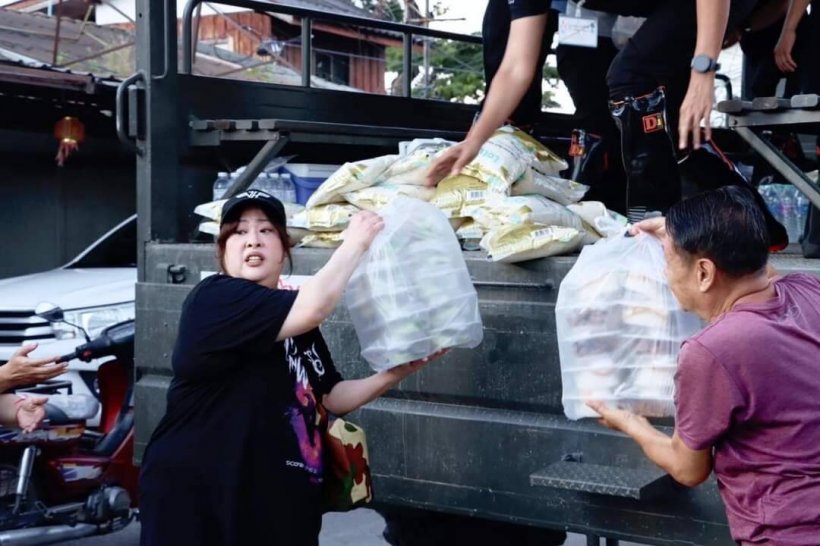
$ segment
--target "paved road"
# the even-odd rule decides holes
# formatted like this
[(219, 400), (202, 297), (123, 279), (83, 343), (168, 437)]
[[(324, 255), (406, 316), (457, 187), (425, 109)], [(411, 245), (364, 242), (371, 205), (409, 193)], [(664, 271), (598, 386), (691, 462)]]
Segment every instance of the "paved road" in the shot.
[[(382, 518), (374, 511), (367, 509), (360, 509), (344, 514), (329, 514), (324, 517), (322, 531), (320, 537), (320, 546), (388, 546), (387, 542), (381, 536), (384, 524)], [(94, 537), (63, 543), (63, 546), (137, 546), (139, 542), (139, 524), (135, 523), (118, 533), (98, 537)], [(586, 546), (585, 536), (570, 534), (565, 546)], [(624, 546), (641, 546), (630, 543), (620, 543)]]

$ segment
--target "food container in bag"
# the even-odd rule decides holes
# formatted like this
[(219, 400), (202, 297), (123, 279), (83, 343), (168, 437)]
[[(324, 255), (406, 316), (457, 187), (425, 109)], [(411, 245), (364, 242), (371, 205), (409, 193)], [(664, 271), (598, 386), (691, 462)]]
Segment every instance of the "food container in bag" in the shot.
[(345, 302), (360, 343), (362, 357), (378, 372), (430, 355), (441, 349), (456, 347), (476, 347), (482, 341), (483, 331), (476, 291), (472, 283), (457, 240), (448, 220), (435, 206), (421, 200), (399, 196), (379, 212), (385, 223), (385, 229), (378, 234), (367, 253), (349, 281), (345, 294)]
[(682, 310), (667, 284), (663, 251), (660, 241), (647, 233), (633, 237), (611, 237), (584, 248), (573, 267), (561, 283), (556, 304), (556, 322), (563, 391), (562, 400), (566, 417), (573, 419), (598, 416), (585, 402), (595, 400), (647, 416), (674, 416), (674, 377), (678, 352), (683, 341), (701, 328), (702, 324), (696, 316)]

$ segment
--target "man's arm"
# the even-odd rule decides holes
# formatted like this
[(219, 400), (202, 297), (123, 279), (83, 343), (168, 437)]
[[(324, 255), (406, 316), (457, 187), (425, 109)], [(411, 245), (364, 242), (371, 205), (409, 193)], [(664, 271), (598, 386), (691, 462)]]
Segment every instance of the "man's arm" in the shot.
[(548, 15), (543, 14), (514, 19), (511, 23), (508, 41), (501, 64), (491, 83), (481, 114), (470, 130), (465, 140), (449, 149), (434, 162), (429, 171), (426, 180), (427, 186), (433, 186), (448, 175), (456, 174), (474, 159), (481, 147), (508, 118), (515, 110), (532, 82), (540, 52)]
[[(700, 123), (706, 119), (704, 127), (706, 139), (711, 139), (711, 130), (709, 122), (713, 102), (715, 71), (703, 73), (692, 70), (688, 89), (680, 110), (679, 133), (679, 149), (687, 148), (690, 131), (694, 150), (700, 147)], [(721, 50), (728, 21), (730, 0), (697, 0), (697, 37), (694, 55), (706, 55), (716, 60)]]
[(685, 445), (676, 432), (670, 437), (654, 428), (646, 419), (626, 410), (611, 408), (600, 402), (588, 402), (589, 406), (601, 415), (601, 421), (605, 426), (622, 432), (633, 438), (640, 446), (648, 458), (668, 473), (676, 481), (688, 487), (694, 487), (705, 481), (710, 475), (713, 463), (711, 449), (691, 450)]

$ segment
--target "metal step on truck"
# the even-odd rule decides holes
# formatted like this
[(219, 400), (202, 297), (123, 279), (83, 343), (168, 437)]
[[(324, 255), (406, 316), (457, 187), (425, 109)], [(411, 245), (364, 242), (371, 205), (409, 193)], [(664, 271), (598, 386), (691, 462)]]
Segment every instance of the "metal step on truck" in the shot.
[[(411, 542), (427, 527), (443, 536), (448, 526), (482, 529), (486, 544), (560, 544), (560, 530), (586, 534), (589, 544), (615, 544), (620, 540), (659, 545), (733, 545), (714, 479), (692, 490), (678, 484), (647, 460), (633, 441), (590, 420), (571, 422), (563, 416), (554, 308), (560, 281), (576, 261), (572, 255), (512, 264), (490, 263), (483, 252), (463, 252), (477, 292), (485, 330), (483, 343), (475, 350), (455, 350), (352, 417), (367, 430), (377, 505)], [(200, 76), (194, 69), (197, 22), (202, 0), (190, 0), (185, 8), (180, 41), (175, 1), (137, 0), (138, 71), (121, 85), (117, 94), (117, 133), (138, 155), (138, 280), (136, 292), (136, 462), (164, 411), (171, 371), (170, 360), (183, 298), (202, 277), (217, 270), (212, 239), (198, 234), (194, 206), (211, 200), (211, 184), (224, 163), (248, 166), (228, 190), (229, 196), (245, 188), (273, 157), (297, 154), (300, 162), (337, 163), (396, 152), (399, 141), (437, 137), (460, 141), (475, 114), (474, 106), (410, 97), (410, 78), (404, 78), (401, 97), (316, 88), (311, 80), (312, 30), (331, 21), (355, 32), (398, 36), (404, 51), (404, 74), (412, 73), (412, 52), (427, 37), (480, 43), (480, 39), (418, 27), (252, 0), (220, 0), (219, 5), (282, 15), (301, 25), (301, 85), (292, 86)], [(322, 327), (337, 366), (345, 377), (362, 377), (370, 371), (360, 356), (353, 327), (343, 306)], [(783, 121), (764, 116), (786, 112), (786, 104), (769, 111), (736, 110), (729, 115), (744, 137), (786, 171), (791, 167), (760, 143), (755, 131)], [(565, 154), (573, 120), (567, 115), (544, 114), (535, 134), (555, 151)], [(820, 274), (820, 260), (806, 260), (793, 244), (791, 250), (773, 257), (773, 265), (782, 272), (805, 271)], [(293, 275), (311, 275), (327, 261), (329, 249), (295, 249)], [(820, 126), (820, 112), (814, 104), (792, 117), (809, 131)], [(820, 206), (820, 195), (807, 177), (791, 172), (795, 184)], [(671, 432), (672, 421), (657, 423)], [(415, 543), (431, 544), (429, 537)]]

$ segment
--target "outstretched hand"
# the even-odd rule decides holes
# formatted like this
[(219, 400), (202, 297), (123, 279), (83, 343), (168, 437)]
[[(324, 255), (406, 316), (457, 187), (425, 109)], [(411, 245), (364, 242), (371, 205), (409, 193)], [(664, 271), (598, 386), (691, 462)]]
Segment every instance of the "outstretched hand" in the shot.
[(18, 426), (25, 432), (31, 432), (40, 426), (45, 417), (45, 410), (44, 406), (49, 398), (42, 396), (27, 396), (18, 398), (15, 403), (16, 407), (16, 417)]
[(67, 367), (67, 363), (55, 363), (58, 357), (54, 356), (43, 358), (31, 358), (27, 356), (37, 348), (37, 342), (23, 346), (14, 353), (7, 363), (0, 367), (0, 387), (5, 390), (22, 385), (35, 384), (55, 377), (63, 373)]
[(437, 185), (440, 181), (448, 176), (455, 176), (476, 157), (481, 147), (481, 143), (477, 143), (469, 139), (467, 139), (445, 150), (431, 165), (425, 178), (425, 186), (432, 187)]

